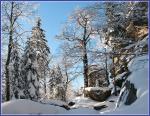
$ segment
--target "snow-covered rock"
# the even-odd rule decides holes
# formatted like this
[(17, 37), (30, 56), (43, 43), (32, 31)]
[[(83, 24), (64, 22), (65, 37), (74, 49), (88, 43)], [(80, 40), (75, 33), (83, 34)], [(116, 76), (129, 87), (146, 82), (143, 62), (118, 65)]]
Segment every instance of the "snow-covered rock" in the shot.
[(88, 87), (86, 88), (85, 89), (85, 94), (91, 98), (92, 99), (98, 101), (103, 101), (107, 99), (111, 94), (111, 90), (107, 87)]
[(130, 74), (132, 72), (129, 71), (127, 72), (123, 72), (123, 73), (116, 76), (115, 78), (115, 82), (116, 86), (120, 87), (121, 88), (123, 83)]
[(121, 101), (125, 104), (128, 105), (135, 101), (137, 97), (139, 97), (144, 91), (148, 89), (148, 82), (147, 84), (148, 80), (148, 56), (147, 55), (143, 56), (142, 56), (135, 58), (129, 62), (128, 67), (131, 73), (128, 78), (125, 82), (120, 93), (120, 95), (117, 106), (119, 105)]
[(118, 101), (116, 105), (120, 107), (116, 107), (116, 109), (109, 112), (104, 112), (102, 113), (109, 114), (148, 114), (149, 109), (148, 108), (148, 101), (149, 95), (148, 84), (149, 80), (148, 75), (148, 55), (143, 55), (145, 56), (139, 56), (131, 60), (128, 65), (128, 69), (129, 69), (131, 73), (128, 77), (126, 82), (131, 84), (128, 84), (131, 86), (132, 83), (132, 88), (135, 88), (136, 90), (136, 96), (137, 98), (132, 104), (128, 105), (124, 105), (124, 104), (129, 96), (129, 89), (124, 85), (121, 90), (118, 99)]

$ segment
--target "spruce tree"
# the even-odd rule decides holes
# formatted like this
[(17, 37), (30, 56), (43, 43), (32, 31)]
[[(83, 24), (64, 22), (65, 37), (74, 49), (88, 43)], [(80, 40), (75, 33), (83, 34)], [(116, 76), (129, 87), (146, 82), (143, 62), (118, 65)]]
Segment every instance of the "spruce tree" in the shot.
[(61, 68), (58, 66), (56, 67), (54, 67), (51, 71), (51, 73), (49, 83), (49, 87), (51, 95), (51, 98), (56, 99), (62, 100), (65, 101), (65, 82), (64, 78), (62, 74)]
[(32, 31), (32, 35), (31, 40), (35, 41), (34, 46), (35, 50), (36, 48), (36, 52), (38, 67), (38, 73), (39, 79), (42, 79), (44, 83), (43, 82), (44, 88), (43, 86), (45, 95), (46, 93), (46, 78), (48, 73), (49, 65), (48, 67), (49, 62), (49, 58), (50, 50), (47, 44), (47, 39), (46, 41), (44, 31), (41, 27), (41, 22), (40, 18), (39, 18), (36, 23), (36, 25), (37, 26), (33, 27)]
[(20, 62), (20, 58), (19, 54), (18, 45), (17, 43), (14, 43), (12, 48), (9, 67), (10, 73), (9, 71), (10, 79), (10, 95), (11, 95), (10, 97), (14, 99), (14, 98), (17, 99), (19, 98), (20, 88), (19, 84), (20, 78), (20, 67), (19, 69)]
[(38, 70), (37, 71), (38, 67), (37, 62), (36, 49), (35, 49), (33, 44), (35, 41), (30, 38), (29, 39), (27, 42), (27, 44), (24, 55), (23, 56), (22, 64), (21, 69), (22, 69), (21, 74), (23, 81), (24, 94), (26, 99), (37, 100), (38, 100), (39, 96), (39, 85)]
[(22, 69), (23, 69), (21, 74), (22, 74), (24, 84), (23, 85), (25, 89), (24, 90), (25, 98), (33, 100), (38, 100), (38, 99), (40, 96), (39, 92), (40, 86), (40, 79), (44, 79), (44, 92), (46, 95), (46, 79), (47, 73), (49, 66), (48, 68), (49, 60), (49, 55), (50, 51), (48, 46), (47, 45), (47, 41), (45, 38), (44, 30), (42, 29), (41, 28), (41, 23), (39, 18), (36, 23), (36, 26), (32, 28), (32, 34), (30, 38), (28, 38), (28, 39), (25, 51), (23, 57), (22, 65)]

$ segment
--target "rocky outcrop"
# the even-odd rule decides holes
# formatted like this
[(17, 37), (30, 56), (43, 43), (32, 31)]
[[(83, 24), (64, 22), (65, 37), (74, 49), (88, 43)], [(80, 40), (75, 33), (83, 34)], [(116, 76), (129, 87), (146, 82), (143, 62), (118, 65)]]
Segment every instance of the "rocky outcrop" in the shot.
[(128, 91), (128, 93), (127, 97), (125, 101), (125, 105), (129, 105), (133, 103), (137, 98), (136, 94), (137, 90), (134, 86), (134, 84), (132, 83), (129, 82), (131, 81), (126, 81), (125, 85), (126, 87), (126, 91)]
[(123, 83), (131, 73), (130, 71), (126, 72), (125, 72), (117, 76), (116, 79), (115, 83), (116, 85), (117, 86), (121, 88)]
[(107, 87), (102, 87), (104, 88), (100, 87), (89, 87), (85, 88), (85, 94), (89, 97), (94, 100), (99, 101), (101, 102), (106, 100), (111, 94), (111, 90)]
[(126, 105), (130, 105), (131, 104), (137, 99), (137, 95), (136, 94), (137, 90), (134, 86), (134, 84), (127, 80), (126, 82), (125, 80), (125, 82), (120, 93), (120, 95), (117, 103), (117, 107), (122, 103)]

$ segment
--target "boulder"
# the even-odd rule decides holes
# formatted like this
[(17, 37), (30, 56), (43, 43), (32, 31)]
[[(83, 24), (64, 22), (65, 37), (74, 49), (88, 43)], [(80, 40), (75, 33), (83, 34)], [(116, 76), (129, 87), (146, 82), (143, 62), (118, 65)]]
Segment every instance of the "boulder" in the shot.
[(75, 104), (75, 102), (72, 102), (72, 101), (67, 104), (70, 106), (76, 105)]
[(105, 108), (109, 106), (103, 105), (100, 106), (94, 106), (95, 111), (96, 110), (100, 110)]
[(88, 87), (86, 88), (85, 89), (85, 95), (89, 97), (94, 100), (99, 101), (101, 102), (106, 100), (111, 94), (111, 90), (107, 87)]

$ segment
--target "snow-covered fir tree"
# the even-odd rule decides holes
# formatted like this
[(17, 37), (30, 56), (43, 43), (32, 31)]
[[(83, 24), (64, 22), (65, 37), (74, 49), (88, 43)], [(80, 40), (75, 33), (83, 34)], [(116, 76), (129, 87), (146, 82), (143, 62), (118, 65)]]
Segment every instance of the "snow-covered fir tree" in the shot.
[(58, 65), (57, 67), (54, 67), (51, 71), (51, 73), (49, 83), (49, 89), (51, 94), (50, 97), (54, 99), (65, 100), (65, 81), (61, 71), (61, 69)]
[(25, 89), (24, 94), (25, 92), (25, 98), (29, 98), (33, 100), (38, 100), (36, 99), (40, 98), (40, 91), (39, 93), (40, 85), (40, 79), (43, 79), (44, 84), (44, 92), (46, 95), (46, 77), (48, 73), (47, 73), (49, 66), (48, 68), (49, 60), (49, 55), (50, 51), (49, 48), (46, 43), (47, 41), (45, 38), (44, 30), (42, 28), (41, 30), (41, 25), (40, 21), (42, 20), (38, 19), (36, 23), (36, 26), (32, 28), (32, 34), (30, 38), (28, 39), (27, 44), (24, 55), (23, 54), (22, 75), (24, 80), (24, 84), (23, 84)]
[(11, 54), (9, 67), (10, 73), (9, 72), (10, 76), (10, 85), (11, 99), (15, 99), (13, 98), (17, 99), (21, 97), (19, 97), (20, 91), (20, 80), (21, 82), (20, 73), (20, 67), (19, 69), (20, 65), (20, 59), (18, 46), (17, 42), (15, 42), (12, 48)]
[(39, 85), (38, 70), (37, 58), (36, 53), (36, 49), (35, 49), (33, 44), (35, 43), (34, 39), (33, 41), (32, 38), (28, 38), (30, 39), (27, 42), (27, 44), (24, 55), (23, 54), (23, 58), (21, 68), (22, 69), (21, 74), (23, 81), (24, 94), (26, 99), (37, 100), (38, 100), (39, 96), (40, 98), (39, 93)]
[(44, 92), (46, 95), (46, 78), (48, 69), (49, 57), (50, 52), (49, 48), (46, 43), (47, 41), (45, 38), (44, 30), (42, 29), (41, 28), (41, 21), (39, 18), (36, 23), (36, 26), (32, 28), (32, 34), (28, 41), (27, 40), (27, 44), (24, 55), (23, 54), (22, 74), (24, 85), (23, 83), (25, 90), (24, 89), (25, 97), (25, 98), (29, 98), (33, 100), (38, 100), (38, 98), (40, 98), (39, 90), (40, 88), (40, 79), (43, 79), (44, 84)]
[(44, 87), (43, 87), (45, 95), (46, 93), (46, 78), (48, 74), (48, 71), (49, 67), (48, 66), (50, 58), (49, 59), (50, 54), (50, 50), (47, 44), (47, 39), (46, 41), (44, 31), (41, 27), (41, 21), (39, 17), (36, 23), (36, 25), (37, 26), (33, 27), (32, 31), (32, 35), (31, 40), (34, 41), (34, 48), (36, 51), (37, 60), (38, 68), (38, 75), (40, 80), (42, 80)]

